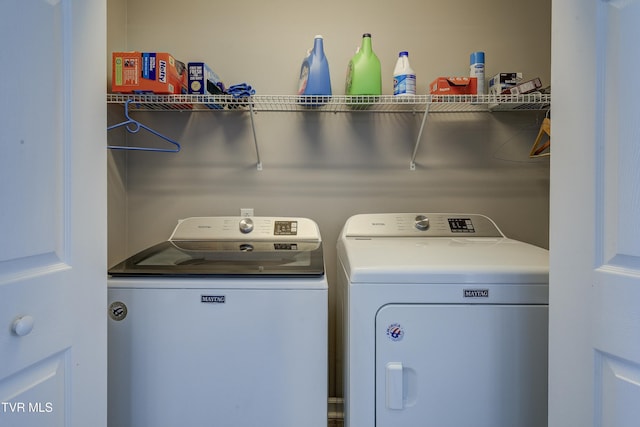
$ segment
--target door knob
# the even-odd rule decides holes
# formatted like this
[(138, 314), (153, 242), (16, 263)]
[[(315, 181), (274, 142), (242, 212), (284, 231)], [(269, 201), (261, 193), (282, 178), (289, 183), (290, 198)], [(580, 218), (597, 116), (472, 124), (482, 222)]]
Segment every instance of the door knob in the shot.
[(22, 316), (15, 319), (12, 326), (12, 329), (15, 334), (19, 336), (24, 336), (29, 334), (32, 330), (34, 326), (34, 317), (27, 315), (26, 316)]

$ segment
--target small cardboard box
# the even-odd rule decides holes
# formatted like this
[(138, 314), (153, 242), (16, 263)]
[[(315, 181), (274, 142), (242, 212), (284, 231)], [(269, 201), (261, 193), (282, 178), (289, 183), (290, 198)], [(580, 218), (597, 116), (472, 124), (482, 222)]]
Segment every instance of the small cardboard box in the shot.
[(541, 88), (542, 84), (540, 78), (535, 78), (528, 81), (519, 84), (504, 91), (504, 93), (515, 95), (525, 94), (528, 93), (533, 92)]
[(520, 82), (521, 82), (523, 77), (522, 73), (514, 72), (509, 72), (507, 73), (499, 73), (497, 74), (489, 80), (489, 94), (497, 95), (502, 94), (504, 90), (508, 89), (515, 86)]
[(145, 93), (168, 94), (187, 94), (187, 77), (185, 64), (177, 60), (171, 54), (159, 52), (112, 52), (112, 93)]
[(187, 67), (188, 69), (188, 94), (207, 94), (216, 95), (223, 94), (226, 89), (224, 84), (216, 73), (204, 62), (189, 62)]
[(477, 77), (439, 77), (430, 83), (430, 93), (433, 95), (458, 95), (477, 94)]

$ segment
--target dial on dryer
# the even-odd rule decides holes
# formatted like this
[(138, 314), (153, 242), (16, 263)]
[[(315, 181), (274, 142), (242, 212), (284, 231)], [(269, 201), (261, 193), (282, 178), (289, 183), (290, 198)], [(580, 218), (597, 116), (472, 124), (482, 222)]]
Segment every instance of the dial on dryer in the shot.
[(417, 215), (415, 218), (415, 228), (421, 231), (426, 231), (429, 227), (429, 220), (427, 216), (423, 215)]

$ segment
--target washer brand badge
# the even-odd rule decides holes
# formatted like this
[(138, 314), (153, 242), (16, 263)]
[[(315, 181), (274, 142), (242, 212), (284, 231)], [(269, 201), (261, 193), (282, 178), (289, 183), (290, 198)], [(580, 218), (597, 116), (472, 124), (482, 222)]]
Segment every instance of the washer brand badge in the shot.
[(488, 298), (489, 296), (489, 290), (487, 289), (465, 289), (464, 292), (464, 298)]
[(396, 342), (401, 340), (404, 336), (404, 330), (401, 325), (397, 323), (392, 323), (394, 324), (389, 325), (387, 329), (386, 334), (390, 340)]
[(215, 303), (224, 304), (226, 301), (226, 297), (223, 295), (201, 295), (201, 302), (204, 303)]
[(111, 303), (109, 309), (109, 314), (111, 318), (115, 321), (120, 321), (126, 318), (128, 312), (127, 307), (124, 303), (119, 301), (114, 301), (116, 302)]

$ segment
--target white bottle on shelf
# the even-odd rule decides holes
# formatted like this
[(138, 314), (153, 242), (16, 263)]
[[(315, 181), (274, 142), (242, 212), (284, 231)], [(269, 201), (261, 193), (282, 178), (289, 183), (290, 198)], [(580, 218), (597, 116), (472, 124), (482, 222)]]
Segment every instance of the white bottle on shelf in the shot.
[(470, 77), (477, 77), (477, 95), (485, 95), (485, 53), (481, 51), (478, 52), (473, 52), (470, 56)]
[(414, 71), (409, 64), (408, 53), (407, 51), (401, 51), (394, 69), (393, 78), (394, 83), (393, 90), (393, 95), (416, 95), (416, 76)]

